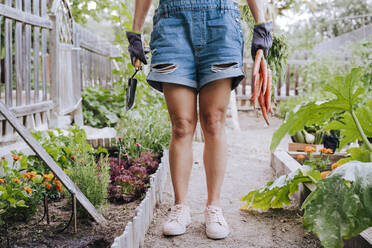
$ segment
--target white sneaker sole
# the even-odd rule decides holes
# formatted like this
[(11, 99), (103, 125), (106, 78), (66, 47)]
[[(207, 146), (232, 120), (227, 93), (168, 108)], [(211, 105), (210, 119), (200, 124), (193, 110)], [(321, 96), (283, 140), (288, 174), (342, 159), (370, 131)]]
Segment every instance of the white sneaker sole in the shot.
[(171, 232), (173, 231), (164, 231), (164, 228), (163, 230), (163, 234), (168, 236), (172, 236), (184, 234), (186, 232), (186, 228), (191, 224), (191, 220), (187, 225), (186, 223), (186, 226), (184, 230), (176, 231)]
[(206, 234), (208, 238), (215, 239), (222, 239), (227, 237), (230, 233), (229, 229), (227, 232), (221, 233), (208, 233), (206, 230)]

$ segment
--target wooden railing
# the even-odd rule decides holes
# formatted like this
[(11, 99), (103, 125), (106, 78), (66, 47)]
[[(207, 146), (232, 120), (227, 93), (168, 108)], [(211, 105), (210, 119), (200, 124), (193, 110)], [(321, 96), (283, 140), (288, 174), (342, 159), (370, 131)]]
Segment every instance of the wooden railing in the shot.
[[(5, 53), (0, 53), (1, 63), (1, 73), (0, 96), (1, 100), (5, 103), (28, 128), (36, 129), (45, 127), (49, 118), (47, 113), (53, 108), (53, 102), (50, 100), (47, 71), (47, 36), (52, 27), (52, 23), (47, 15), (46, 0), (36, 0), (32, 1), (33, 7), (30, 1), (15, 0), (17, 1), (6, 0), (4, 4), (0, 4), (0, 32), (3, 44), (0, 39), (0, 51)], [(16, 136), (13, 128), (5, 120), (1, 115), (0, 141), (10, 141)]]
[[(120, 50), (105, 40), (93, 34), (74, 22), (66, 0), (54, 0), (48, 10), (47, 0), (6, 0), (0, 2), (0, 98), (16, 115), (26, 127), (33, 130), (38, 129), (45, 129), (51, 126), (60, 127), (61, 123), (71, 122), (73, 117), (76, 123), (82, 124), (81, 97), (81, 90), (85, 87), (100, 85), (104, 87), (109, 87), (113, 80), (111, 71), (112, 63), (109, 56), (116, 56), (120, 55)], [(14, 141), (17, 137), (13, 129), (4, 118), (0, 115), (0, 142)]]

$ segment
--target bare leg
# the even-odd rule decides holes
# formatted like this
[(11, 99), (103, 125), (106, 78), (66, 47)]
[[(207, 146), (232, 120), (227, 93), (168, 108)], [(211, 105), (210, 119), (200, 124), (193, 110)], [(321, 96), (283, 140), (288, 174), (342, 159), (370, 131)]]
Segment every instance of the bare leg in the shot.
[(175, 204), (184, 204), (188, 190), (188, 186), (193, 160), (192, 146), (193, 136), (196, 127), (197, 119), (196, 103), (197, 95), (195, 90), (189, 87), (175, 84), (163, 83), (163, 90), (165, 98), (172, 124), (172, 133), (169, 150), (169, 159), (172, 182), (175, 195)]
[(226, 111), (229, 101), (231, 90), (231, 78), (226, 78), (209, 83), (202, 88), (199, 97), (200, 119), (204, 137), (205, 139), (203, 158), (206, 175), (208, 195), (208, 199), (206, 205), (220, 205), (220, 194), (225, 172), (227, 160), (227, 148), (225, 128), (225, 119)]

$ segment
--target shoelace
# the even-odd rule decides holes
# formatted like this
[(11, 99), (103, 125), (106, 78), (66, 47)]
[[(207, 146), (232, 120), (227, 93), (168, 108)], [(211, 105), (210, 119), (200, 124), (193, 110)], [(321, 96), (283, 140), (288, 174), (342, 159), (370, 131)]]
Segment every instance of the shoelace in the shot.
[(221, 211), (220, 211), (216, 209), (210, 209), (212, 210), (207, 210), (207, 220), (209, 223), (214, 222), (220, 223), (222, 225), (224, 224), (223, 217)]
[(170, 213), (169, 218), (170, 221), (174, 221), (181, 222), (182, 220), (181, 218), (183, 209), (182, 208), (181, 206), (174, 206)]

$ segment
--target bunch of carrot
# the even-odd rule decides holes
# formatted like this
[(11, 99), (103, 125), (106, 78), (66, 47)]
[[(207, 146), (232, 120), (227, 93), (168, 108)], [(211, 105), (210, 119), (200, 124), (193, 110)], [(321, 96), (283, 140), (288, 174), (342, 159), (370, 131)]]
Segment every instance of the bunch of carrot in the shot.
[(268, 112), (270, 112), (273, 116), (273, 112), (271, 107), (272, 87), (271, 88), (272, 82), (272, 77), (271, 72), (265, 59), (263, 55), (263, 50), (259, 49), (256, 54), (255, 60), (253, 68), (253, 92), (250, 100), (255, 108), (256, 104), (257, 99), (263, 115), (263, 116), (267, 124), (269, 125)]

